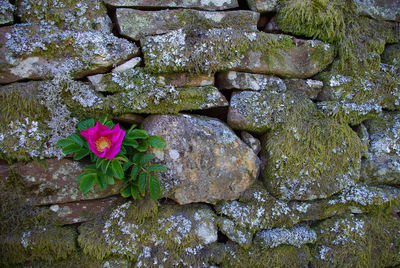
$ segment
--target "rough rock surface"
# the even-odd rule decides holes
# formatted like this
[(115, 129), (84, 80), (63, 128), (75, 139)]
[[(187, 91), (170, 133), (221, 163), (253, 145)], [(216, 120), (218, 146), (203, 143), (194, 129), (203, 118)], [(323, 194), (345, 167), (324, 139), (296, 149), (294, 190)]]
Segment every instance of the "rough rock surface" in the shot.
[(150, 35), (155, 35), (164, 34), (171, 31), (183, 28), (202, 28), (206, 29), (215, 28), (233, 28), (237, 30), (253, 31), (257, 31), (257, 22), (259, 18), (258, 12), (244, 11), (210, 12), (186, 9), (165, 10), (157, 11), (145, 11), (123, 8), (119, 8), (116, 12), (120, 34), (134, 40), (138, 40), (142, 37)]
[(278, 4), (278, 0), (247, 0), (247, 4), (249, 5), (250, 9), (261, 13), (266, 12), (272, 12), (276, 11)]
[(261, 144), (260, 140), (254, 137), (254, 136), (249, 133), (245, 131), (242, 131), (241, 133), (241, 137), (244, 142), (253, 150), (256, 155), (261, 151)]
[(136, 259), (138, 267), (149, 265), (149, 262), (162, 262), (166, 264), (174, 261), (174, 253), (178, 251), (181, 253), (180, 257), (182, 262), (191, 254), (192, 256), (206, 245), (215, 242), (217, 238), (216, 216), (210, 208), (204, 205), (179, 206), (177, 205), (164, 205), (159, 208), (159, 212), (156, 217), (149, 216), (144, 219), (138, 220), (134, 214), (137, 209), (130, 200), (114, 209), (106, 218), (83, 224), (79, 228), (80, 233), (78, 241), (84, 252), (89, 255), (100, 260), (112, 255), (116, 255), (130, 259)]
[(138, 48), (126, 40), (114, 37), (113, 35), (98, 31), (90, 31), (82, 32), (67, 30), (61, 30), (53, 26), (45, 26), (28, 23), (0, 28), (0, 83), (8, 83), (24, 79), (41, 79), (69, 75), (74, 78), (79, 78), (101, 70), (105, 70), (113, 65), (125, 60), (138, 54)]
[(20, 175), (25, 185), (31, 187), (31, 191), (25, 193), (27, 199), (32, 201), (34, 204), (39, 205), (61, 203), (83, 200), (97, 199), (117, 194), (122, 188), (123, 184), (117, 184), (113, 186), (110, 186), (105, 190), (101, 192), (97, 185), (91, 189), (88, 193), (84, 195), (82, 194), (76, 181), (77, 176), (83, 172), (84, 167), (81, 163), (65, 159), (60, 160), (54, 159), (45, 160), (44, 166), (35, 163), (23, 164), (17, 164), (14, 171)]
[(16, 8), (15, 7), (15, 6), (10, 3), (9, 0), (0, 0), (0, 25), (9, 24), (14, 22), (14, 18), (13, 14)]
[(105, 0), (104, 2), (109, 5), (117, 7), (125, 7), (148, 8), (191, 8), (207, 10), (222, 10), (236, 8), (239, 6), (237, 0), (219, 0), (215, 1), (205, 0), (207, 1), (201, 0), (164, 0), (160, 1), (146, 0)]
[(400, 227), (398, 218), (391, 216), (383, 218), (376, 215), (366, 216), (356, 216), (351, 214), (347, 216), (328, 219), (320, 224), (315, 228), (318, 238), (315, 245), (311, 251), (313, 258), (311, 261), (311, 267), (341, 267), (350, 263), (355, 266), (366, 267), (386, 267), (394, 265), (398, 263), (399, 239), (400, 239), (398, 231)]
[(332, 62), (334, 54), (333, 46), (316, 40), (301, 40), (285, 35), (277, 35), (260, 32), (244, 32), (227, 29), (215, 29), (193, 32), (186, 32), (181, 29), (163, 35), (147, 37), (141, 39), (146, 68), (152, 72), (211, 72), (229, 70), (245, 71), (247, 72), (276, 74), (282, 76), (296, 78), (304, 78), (312, 76), (323, 69)]
[(286, 91), (286, 86), (282, 79), (278, 77), (274, 76), (258, 74), (246, 73), (242, 72), (230, 71), (228, 72), (218, 73), (216, 80), (218, 85), (222, 89), (242, 90), (265, 91), (270, 90), (277, 91)]
[(400, 185), (400, 112), (384, 112), (377, 119), (368, 120), (364, 123), (368, 131), (369, 140), (369, 144), (367, 156), (363, 161), (363, 167), (362, 171), (363, 179), (372, 184), (379, 184)]
[(165, 165), (168, 171), (159, 177), (164, 190), (164, 196), (172, 198), (180, 204), (186, 204), (194, 202), (202, 202), (213, 203), (217, 201), (226, 199), (231, 200), (236, 198), (254, 182), (257, 176), (259, 160), (252, 150), (245, 144), (223, 123), (216, 119), (186, 115), (179, 115), (175, 116), (151, 116), (142, 123), (149, 134), (164, 137), (167, 145), (163, 151), (155, 151), (156, 161)]
[(315, 232), (307, 226), (299, 225), (289, 229), (285, 228), (276, 228), (269, 230), (265, 230), (260, 232), (256, 234), (255, 238), (255, 242), (266, 248), (273, 248), (283, 244), (295, 246), (299, 248), (304, 244), (314, 243), (317, 237)]
[(285, 79), (284, 81), (288, 90), (298, 91), (299, 92), (303, 94), (309, 98), (313, 100), (317, 99), (317, 98), (323, 87), (323, 82), (321, 81), (309, 79), (305, 80), (299, 79)]
[(382, 55), (381, 54), (382, 59), (382, 63), (388, 64), (390, 65), (394, 65), (400, 68), (400, 43), (395, 44), (387, 45)]
[(381, 20), (385, 20), (400, 21), (400, 0), (367, 0), (369, 1), (361, 0), (353, 0), (356, 6), (356, 10), (361, 14), (370, 16), (375, 19)]

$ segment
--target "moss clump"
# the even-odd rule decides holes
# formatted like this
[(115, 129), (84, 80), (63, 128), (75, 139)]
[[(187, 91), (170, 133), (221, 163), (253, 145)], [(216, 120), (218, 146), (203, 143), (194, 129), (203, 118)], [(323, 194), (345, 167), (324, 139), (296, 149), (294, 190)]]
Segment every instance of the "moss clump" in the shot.
[(359, 137), (348, 125), (340, 123), (333, 119), (312, 117), (304, 120), (293, 121), (274, 131), (269, 132), (263, 137), (266, 163), (263, 173), (263, 179), (269, 191), (275, 195), (287, 199), (307, 200), (327, 197), (355, 183), (359, 178), (359, 172), (361, 164), (361, 143)]
[(344, 37), (346, 24), (345, 23), (344, 10), (350, 8), (346, 4), (344, 0), (280, 0), (281, 9), (278, 11), (277, 22), (281, 29), (286, 32), (290, 32), (297, 35), (306, 36), (314, 39), (318, 39), (332, 43), (340, 40)]

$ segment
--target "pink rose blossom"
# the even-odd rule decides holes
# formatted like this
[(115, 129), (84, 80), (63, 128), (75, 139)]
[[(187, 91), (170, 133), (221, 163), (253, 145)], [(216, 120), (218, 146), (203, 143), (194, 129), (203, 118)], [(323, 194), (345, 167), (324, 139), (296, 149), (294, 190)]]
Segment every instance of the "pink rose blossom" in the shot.
[(121, 144), (123, 139), (125, 135), (125, 131), (120, 128), (117, 123), (112, 130), (108, 127), (104, 125), (97, 121), (95, 126), (83, 131), (80, 131), (80, 134), (87, 140), (89, 145), (89, 149), (97, 156), (101, 158), (112, 159), (118, 154), (121, 148)]

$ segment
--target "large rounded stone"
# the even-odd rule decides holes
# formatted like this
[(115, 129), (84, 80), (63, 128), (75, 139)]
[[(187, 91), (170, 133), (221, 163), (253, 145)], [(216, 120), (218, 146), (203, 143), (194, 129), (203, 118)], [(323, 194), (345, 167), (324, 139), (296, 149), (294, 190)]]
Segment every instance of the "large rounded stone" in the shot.
[(156, 161), (165, 165), (168, 171), (160, 176), (164, 191), (164, 196), (172, 198), (182, 205), (194, 202), (202, 202), (213, 203), (219, 200), (228, 199), (232, 200), (238, 198), (241, 192), (247, 189), (257, 177), (259, 160), (252, 150), (237, 137), (225, 124), (218, 120), (206, 117), (183, 115), (167, 116), (149, 116), (143, 123), (145, 129), (152, 135), (162, 136), (166, 141), (166, 146), (163, 151), (155, 150)]

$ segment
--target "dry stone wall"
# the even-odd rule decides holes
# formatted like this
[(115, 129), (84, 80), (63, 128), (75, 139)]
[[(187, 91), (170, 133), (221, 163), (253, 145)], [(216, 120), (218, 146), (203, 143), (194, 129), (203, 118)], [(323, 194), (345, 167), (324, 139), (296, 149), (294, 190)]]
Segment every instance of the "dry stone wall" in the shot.
[[(0, 0), (0, 266), (5, 267), (394, 267), (400, 264), (400, 0), (161, 0)], [(85, 159), (77, 162), (54, 146), (57, 141), (73, 133), (79, 120), (106, 116), (128, 128), (133, 124), (141, 124), (152, 135), (162, 136), (168, 143), (163, 150), (153, 149), (154, 161), (167, 167), (167, 172), (159, 176), (163, 189), (162, 199), (126, 200), (118, 194), (124, 184), (118, 183), (103, 191), (96, 187), (83, 196), (75, 180), (88, 163)]]

